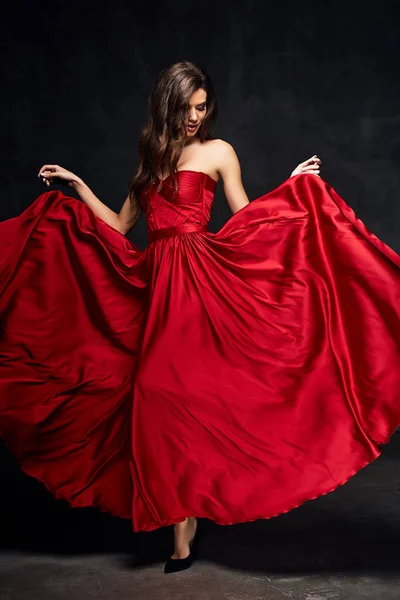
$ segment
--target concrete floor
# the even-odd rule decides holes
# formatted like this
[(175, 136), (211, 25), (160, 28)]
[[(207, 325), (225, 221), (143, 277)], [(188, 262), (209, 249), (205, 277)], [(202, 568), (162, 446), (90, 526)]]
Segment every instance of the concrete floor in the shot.
[(150, 533), (132, 534), (130, 523), (92, 509), (71, 509), (62, 502), (55, 501), (38, 483), (22, 474), (10, 462), (2, 474), (3, 489), (0, 498), (1, 517), (0, 524), (0, 600), (70, 600), (92, 598), (99, 600), (152, 599), (219, 600), (330, 600), (334, 599), (353, 600), (400, 600), (400, 436), (397, 432), (379, 459), (361, 471), (345, 485), (330, 494), (304, 504), (297, 509), (273, 519), (232, 526), (218, 526), (204, 519), (198, 561), (186, 572), (164, 575), (162, 566), (172, 547), (172, 528), (163, 528)]
[(260, 599), (281, 600), (286, 598), (298, 600), (326, 600), (341, 599), (345, 600), (372, 599), (399, 600), (399, 577), (394, 575), (369, 575), (356, 572), (293, 574), (281, 575), (240, 571), (204, 561), (198, 563), (190, 570), (177, 574), (164, 575), (158, 564), (135, 572), (127, 566), (123, 556), (112, 556), (108, 555), (77, 557), (36, 557), (17, 554), (2, 559), (2, 587), (0, 593), (2, 599), (40, 600), (55, 599), (76, 600), (93, 598), (112, 600), (148, 600), (152, 599), (197, 600), (256, 600)]

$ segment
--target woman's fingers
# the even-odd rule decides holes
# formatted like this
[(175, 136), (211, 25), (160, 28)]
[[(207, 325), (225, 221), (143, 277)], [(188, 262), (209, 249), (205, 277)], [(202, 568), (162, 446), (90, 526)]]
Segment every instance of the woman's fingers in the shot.
[(292, 176), (300, 174), (312, 174), (320, 177), (319, 172), (320, 174), (320, 166), (322, 163), (321, 159), (316, 155), (314, 155), (298, 165), (291, 175)]
[(38, 176), (42, 177), (42, 181), (48, 186), (54, 183), (61, 184), (66, 184), (70, 185), (71, 181), (77, 180), (77, 176), (72, 172), (67, 170), (59, 165), (49, 164), (43, 164), (39, 171)]
[(319, 159), (317, 155), (314, 155), (302, 163), (302, 167), (301, 172), (306, 173), (313, 174), (319, 176), (320, 170), (320, 166), (322, 163), (321, 159)]
[(49, 171), (50, 172), (49, 174), (53, 173), (59, 169), (60, 168), (59, 165), (55, 165), (47, 164), (41, 167), (39, 171), (38, 176), (43, 175)]
[(302, 163), (301, 163), (303, 167), (310, 165), (314, 165), (318, 164), (319, 166), (322, 162), (321, 159), (318, 158), (317, 155), (314, 155), (308, 159)]
[(42, 179), (43, 183), (49, 186), (53, 183), (53, 178), (57, 176), (60, 169), (59, 165), (47, 164), (46, 164), (41, 167), (39, 171), (38, 176), (39, 178), (40, 176), (44, 179)]
[(39, 178), (41, 175), (43, 183), (49, 186), (53, 183), (53, 178), (58, 175), (57, 174), (58, 165), (43, 165), (39, 171), (38, 176)]
[(302, 167), (301, 172), (305, 174), (312, 174), (317, 176), (320, 177), (319, 172), (320, 174), (320, 166), (322, 163), (321, 159), (318, 158), (316, 154), (302, 163)]

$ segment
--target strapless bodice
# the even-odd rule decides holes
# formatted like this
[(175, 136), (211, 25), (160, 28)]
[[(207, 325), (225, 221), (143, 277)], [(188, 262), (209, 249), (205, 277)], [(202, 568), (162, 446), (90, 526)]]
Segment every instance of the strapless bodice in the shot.
[(142, 207), (146, 215), (148, 236), (150, 242), (160, 238), (181, 233), (187, 233), (207, 230), (214, 198), (217, 182), (210, 176), (203, 172), (188, 170), (179, 170), (177, 175), (179, 186), (177, 195), (173, 197), (174, 190), (171, 174), (164, 179), (162, 189), (157, 193), (155, 184), (151, 186), (142, 202)]

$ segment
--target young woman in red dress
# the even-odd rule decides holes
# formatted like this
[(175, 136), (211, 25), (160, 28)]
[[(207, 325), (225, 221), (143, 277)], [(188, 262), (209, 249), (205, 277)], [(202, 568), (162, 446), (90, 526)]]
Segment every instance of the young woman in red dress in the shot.
[[(55, 164), (44, 164), (38, 174), (46, 185), (65, 184), (74, 189), (83, 203), (56, 190), (42, 194), (18, 217), (1, 223), (1, 317), (0, 433), (26, 473), (38, 478), (53, 494), (75, 506), (92, 506), (132, 520), (135, 532), (174, 524), (174, 551), (165, 564), (165, 573), (185, 569), (193, 562), (198, 518), (229, 524), (273, 517), (336, 488), (377, 457), (400, 421), (398, 394), (400, 379), (400, 257), (365, 227), (345, 201), (319, 176), (321, 161), (316, 155), (298, 165), (287, 180), (276, 189), (250, 202), (243, 187), (238, 156), (230, 144), (211, 135), (218, 108), (209, 75), (192, 63), (183, 60), (162, 71), (149, 97), (149, 118), (140, 136), (138, 169), (119, 214), (107, 207), (77, 175)], [(207, 230), (219, 178), (233, 216), (216, 234)], [(142, 252), (125, 237), (144, 211), (150, 244)]]

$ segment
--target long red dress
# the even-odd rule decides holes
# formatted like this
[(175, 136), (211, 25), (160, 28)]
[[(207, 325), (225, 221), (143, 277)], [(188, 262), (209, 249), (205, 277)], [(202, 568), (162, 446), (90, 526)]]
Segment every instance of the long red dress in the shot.
[(217, 182), (201, 171), (179, 171), (179, 194), (174, 200), (169, 177), (158, 194), (154, 185), (142, 200), (148, 222), (149, 244), (143, 252), (99, 218), (83, 203), (56, 190), (43, 193), (21, 215), (0, 224), (0, 434), (26, 473), (39, 479), (56, 497), (65, 499), (73, 506), (93, 506), (133, 521), (133, 530), (152, 530), (196, 515), (224, 524), (270, 518), (335, 489), (381, 453), (381, 447), (400, 423), (400, 257), (364, 226), (331, 185), (311, 174), (295, 176), (236, 212), (216, 234), (206, 231)]

